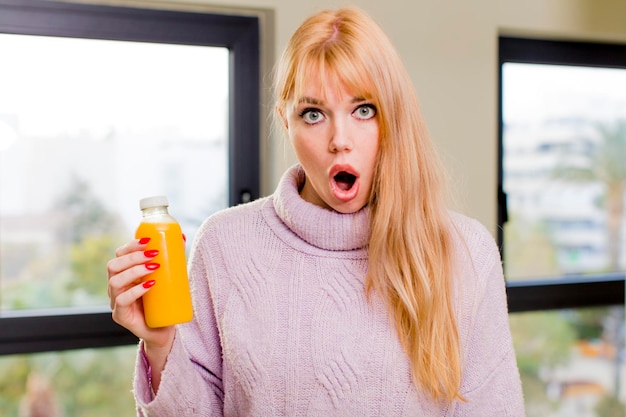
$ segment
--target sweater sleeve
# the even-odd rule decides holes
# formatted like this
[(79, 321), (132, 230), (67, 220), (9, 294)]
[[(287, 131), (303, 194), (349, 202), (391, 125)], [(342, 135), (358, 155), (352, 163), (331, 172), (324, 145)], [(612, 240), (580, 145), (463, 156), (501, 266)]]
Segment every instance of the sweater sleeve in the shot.
[(213, 306), (213, 302), (207, 279), (210, 266), (205, 263), (202, 256), (197, 249), (190, 260), (190, 279), (194, 308), (194, 317), (191, 322), (176, 326), (176, 335), (173, 346), (162, 374), (160, 386), (155, 396), (152, 392), (149, 376), (149, 365), (142, 355), (142, 345), (137, 360), (134, 386), (137, 408), (137, 416), (142, 417), (215, 417), (223, 415), (222, 354), (219, 332), (217, 326)]
[(484, 416), (517, 417), (525, 416), (524, 404), (520, 377), (509, 326), (504, 276), (498, 250), (493, 239), (486, 230), (481, 230), (479, 242), (473, 249), (482, 250), (482, 255), (473, 258), (477, 271), (475, 291), (471, 307), (471, 323), (467, 340), (464, 375), (460, 393), (467, 401), (457, 403), (453, 415), (457, 417), (480, 417)]

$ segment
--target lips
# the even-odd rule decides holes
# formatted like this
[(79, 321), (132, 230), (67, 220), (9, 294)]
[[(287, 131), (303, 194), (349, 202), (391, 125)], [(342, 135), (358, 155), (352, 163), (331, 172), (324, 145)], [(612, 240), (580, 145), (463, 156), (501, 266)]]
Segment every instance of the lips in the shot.
[(345, 202), (352, 200), (357, 196), (359, 188), (359, 175), (357, 171), (349, 165), (338, 165), (332, 167), (330, 174), (330, 182), (333, 194), (338, 200)]

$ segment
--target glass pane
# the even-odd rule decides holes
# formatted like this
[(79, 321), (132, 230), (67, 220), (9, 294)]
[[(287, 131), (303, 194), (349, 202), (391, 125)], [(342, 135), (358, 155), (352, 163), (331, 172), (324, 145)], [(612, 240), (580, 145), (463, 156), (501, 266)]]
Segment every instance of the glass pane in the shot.
[(506, 63), (503, 67), (503, 187), (508, 196), (509, 221), (504, 228), (505, 266), (508, 279), (561, 276), (568, 274), (601, 274), (624, 270), (626, 263), (624, 194), (626, 190), (626, 74), (624, 69), (595, 68), (549, 65)]
[(139, 198), (164, 193), (170, 199), (170, 211), (180, 222), (190, 242), (201, 221), (209, 214), (228, 205), (228, 50), (224, 48), (0, 34), (0, 226), (0, 310), (100, 305), (107, 304), (105, 264), (116, 248), (131, 238), (140, 219)]
[(624, 365), (624, 309), (622, 305), (608, 308), (595, 308), (510, 314), (510, 323), (523, 385), (527, 417), (616, 417), (626, 415), (626, 369)]
[(24, 355), (0, 356), (0, 416), (30, 416), (71, 417), (88, 416), (93, 417), (134, 416), (134, 401), (131, 391), (136, 349), (136, 345), (107, 349), (92, 349)]

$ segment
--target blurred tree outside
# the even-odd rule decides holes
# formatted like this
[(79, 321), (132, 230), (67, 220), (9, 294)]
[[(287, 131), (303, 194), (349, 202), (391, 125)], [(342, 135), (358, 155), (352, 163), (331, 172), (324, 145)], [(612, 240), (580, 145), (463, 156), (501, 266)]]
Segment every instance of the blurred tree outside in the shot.
[(508, 279), (528, 279), (540, 277), (553, 276), (560, 274), (555, 246), (544, 224), (533, 221), (528, 221), (512, 212), (505, 226), (504, 243), (504, 265)]
[(564, 155), (562, 159), (553, 172), (553, 178), (575, 183), (601, 182), (605, 188), (605, 198), (602, 205), (607, 215), (607, 242), (609, 263), (607, 267), (608, 271), (620, 271), (620, 255), (622, 251), (622, 239), (621, 234), (624, 215), (624, 198), (626, 191), (626, 119), (620, 119), (610, 123), (597, 123), (598, 141), (588, 152), (581, 152), (574, 155)]
[[(136, 416), (133, 396), (131, 392), (136, 346), (128, 346), (114, 348), (53, 352), (25, 355), (0, 356), (0, 415), (8, 417), (132, 417)], [(32, 412), (42, 403), (52, 406), (45, 415), (36, 415)], [(31, 414), (24, 414), (27, 410)]]
[(118, 216), (107, 211), (103, 204), (93, 195), (87, 183), (74, 177), (72, 184), (66, 193), (59, 198), (53, 208), (64, 214), (59, 217), (56, 241), (66, 245), (67, 255), (69, 262), (70, 276), (65, 288), (69, 294), (73, 294), (72, 305), (86, 305), (98, 303), (106, 303), (106, 264), (124, 237), (124, 227)]
[[(118, 246), (128, 239), (128, 235), (117, 215), (106, 210), (103, 204), (95, 197), (86, 183), (75, 178), (71, 186), (62, 193), (46, 216), (54, 222), (55, 243), (49, 249), (26, 244), (5, 245), (3, 259), (8, 259), (6, 249), (21, 256), (15, 257), (17, 263), (4, 271), (11, 271), (13, 278), (3, 283), (3, 308), (16, 309), (108, 305), (106, 264)], [(135, 415), (134, 400), (131, 392), (136, 346), (127, 346), (110, 349), (92, 349), (19, 355), (0, 356), (0, 416), (33, 417), (108, 417), (114, 415), (122, 417)]]
[[(612, 122), (597, 123), (596, 128), (598, 139), (588, 152), (583, 152), (570, 156), (563, 156), (553, 173), (553, 178), (575, 183), (601, 182), (605, 189), (604, 198), (599, 202), (606, 213), (606, 223), (608, 262), (607, 272), (616, 272), (622, 270), (620, 263), (623, 242), (622, 237), (622, 232), (625, 213), (624, 200), (626, 193), (626, 119), (619, 119)], [(612, 331), (604, 331), (602, 337), (616, 349), (615, 360), (616, 370), (621, 369), (624, 355), (624, 317), (623, 309), (617, 315), (613, 315), (618, 320), (612, 327)], [(620, 373), (616, 371), (615, 384), (615, 391), (620, 392), (622, 383)], [(593, 314), (600, 314), (590, 319), (597, 321), (606, 315), (596, 309)], [(579, 323), (583, 324), (589, 321), (590, 317), (580, 317)], [(580, 337), (588, 337), (581, 333)]]
[(99, 305), (107, 304), (106, 283), (106, 264), (120, 244), (128, 239), (129, 232), (125, 228), (117, 214), (107, 211), (104, 205), (94, 196), (89, 187), (84, 181), (74, 178), (69, 187), (60, 195), (50, 211), (44, 214), (54, 225), (54, 244), (49, 247), (39, 247), (32, 244), (8, 244), (3, 248), (3, 252), (23, 254), (15, 258), (3, 256), (10, 265), (2, 267), (4, 272), (11, 271), (15, 276), (3, 277), (3, 308), (15, 309), (42, 308)]
[(571, 353), (571, 347), (576, 339), (575, 331), (572, 327), (561, 315), (546, 311), (517, 313), (510, 314), (510, 325), (519, 368), (526, 399), (527, 417), (544, 417), (551, 414), (558, 406), (558, 400), (550, 397), (547, 387), (550, 381), (544, 380), (545, 372), (569, 361)]
[(615, 396), (610, 395), (606, 395), (597, 403), (595, 407), (595, 411), (599, 417), (624, 417), (626, 414), (626, 409), (625, 405), (618, 400)]
[(113, 232), (123, 230), (122, 225), (117, 215), (109, 212), (98, 198), (94, 196), (88, 183), (74, 176), (66, 192), (61, 194), (54, 204), (52, 210), (60, 214), (56, 234), (56, 241), (66, 243), (80, 243), (85, 237), (94, 235), (99, 236)]
[[(576, 344), (583, 339), (607, 340), (619, 324), (617, 317), (624, 314), (624, 308), (620, 306), (611, 307), (567, 310), (543, 311), (510, 314), (510, 322), (516, 354), (524, 391), (527, 417), (540, 417), (570, 415), (563, 413), (564, 389), (567, 385), (568, 380), (561, 380), (558, 370), (568, 369), (580, 354)], [(619, 365), (616, 361), (609, 369), (613, 369), (615, 382), (590, 410), (583, 412), (580, 416), (610, 417), (626, 415), (626, 405), (621, 402), (612, 388), (619, 389)], [(599, 383), (607, 375), (600, 372), (599, 376), (593, 372), (587, 375), (590, 383)], [(595, 360), (612, 361), (611, 356), (618, 352), (608, 350)]]

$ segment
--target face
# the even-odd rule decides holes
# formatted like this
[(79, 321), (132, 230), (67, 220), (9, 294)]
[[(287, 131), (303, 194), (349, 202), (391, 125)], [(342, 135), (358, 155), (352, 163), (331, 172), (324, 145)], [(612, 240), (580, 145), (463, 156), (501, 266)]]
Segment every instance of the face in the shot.
[(284, 115), (289, 137), (298, 159), (306, 174), (306, 180), (301, 192), (302, 198), (311, 203), (343, 213), (352, 213), (358, 211), (367, 204), (373, 181), (373, 176), (379, 145), (379, 122), (376, 108), (368, 98), (356, 96), (339, 84), (329, 84), (327, 89), (323, 91), (319, 81), (314, 81), (304, 91), (304, 97), (297, 97), (290, 102)]

